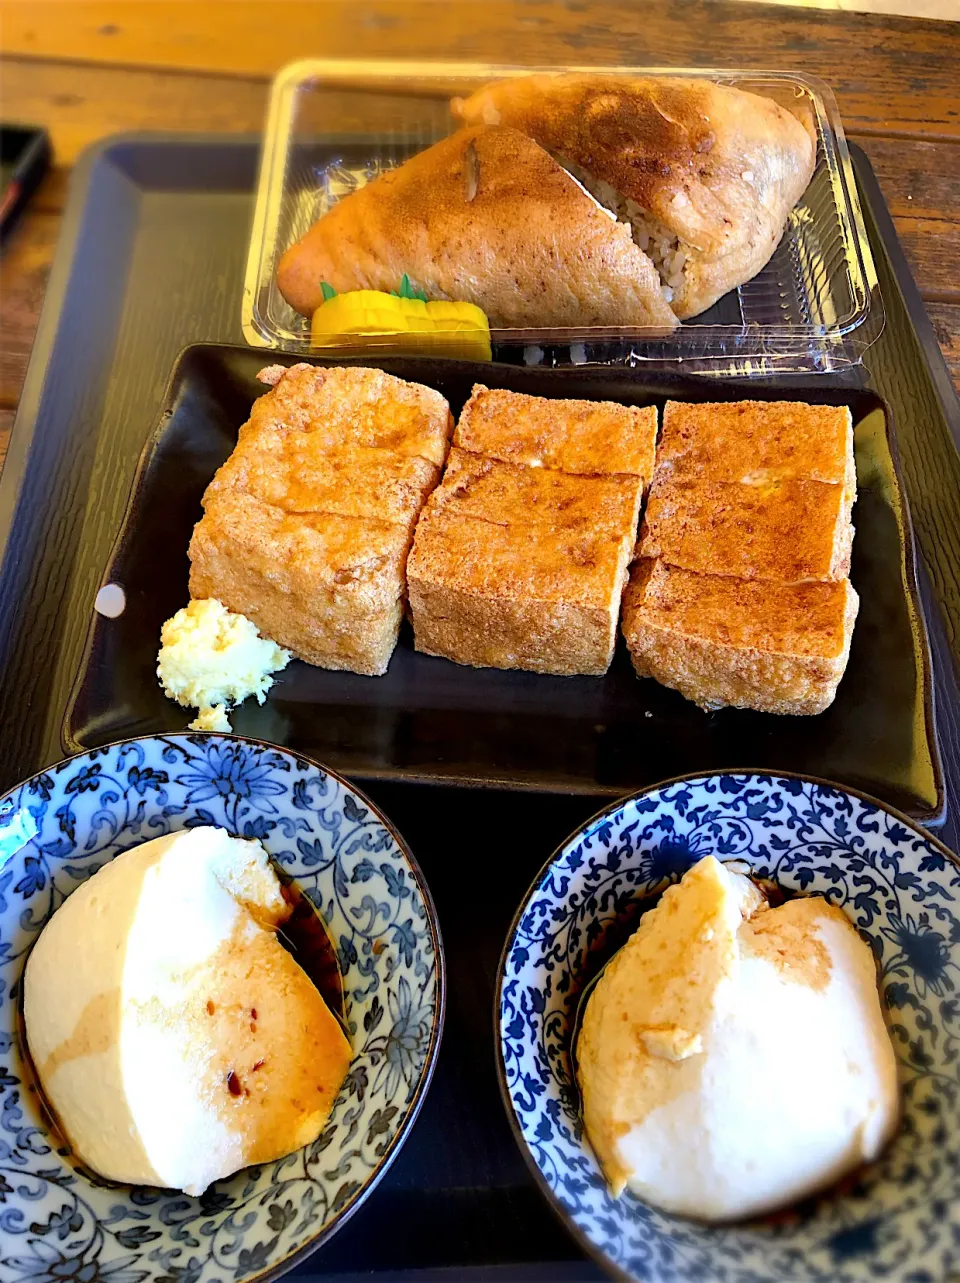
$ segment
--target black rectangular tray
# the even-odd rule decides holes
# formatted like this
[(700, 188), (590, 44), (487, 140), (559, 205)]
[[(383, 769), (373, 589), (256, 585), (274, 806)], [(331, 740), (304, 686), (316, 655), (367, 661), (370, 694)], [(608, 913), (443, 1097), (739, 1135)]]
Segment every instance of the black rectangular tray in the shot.
[[(154, 425), (176, 354), (192, 341), (239, 342), (241, 282), (257, 167), (257, 139), (150, 136), (113, 139), (86, 154), (77, 170), (0, 491), (0, 790), (61, 756), (61, 726), (84, 644), (93, 598), (111, 551), (141, 450)], [(376, 781), (366, 787), (409, 840), (430, 883), (443, 926), (449, 974), (448, 1019), (434, 1082), (409, 1140), (367, 1206), (324, 1248), (296, 1269), (297, 1277), (336, 1280), (368, 1278), (497, 1283), (600, 1280), (603, 1273), (583, 1256), (542, 1200), (513, 1141), (499, 1098), (494, 1067), (492, 1007), (496, 963), (512, 914), (536, 872), (557, 844), (600, 806), (590, 796), (534, 795)], [(953, 804), (960, 779), (955, 668), (960, 611), (956, 561), (960, 530), (960, 408), (868, 163), (852, 149), (887, 318), (887, 329), (868, 354), (859, 382), (886, 398), (896, 418), (903, 473), (922, 562), (921, 581), (933, 652), (948, 809), (941, 837), (957, 849)]]
[[(935, 728), (929, 654), (917, 589), (913, 540), (895, 457), (894, 427), (889, 407), (869, 389), (830, 389), (813, 379), (785, 390), (766, 384), (750, 385), (750, 396), (846, 404), (852, 412), (858, 478), (852, 580), (861, 602), (847, 673), (831, 708), (818, 717), (778, 717), (730, 709), (707, 715), (677, 693), (636, 678), (622, 639), (607, 676), (570, 678), (464, 667), (416, 652), (407, 625), (385, 677), (371, 678), (293, 663), (282, 673), (263, 707), (250, 699), (231, 715), (235, 731), (301, 751), (356, 779), (405, 779), (617, 796), (674, 775), (747, 765), (820, 775), (860, 788), (927, 822), (942, 818), (943, 795)], [(238, 430), (264, 387), (256, 378), (263, 354), (227, 345), (193, 345), (181, 356), (139, 466), (115, 550), (102, 580), (123, 588), (127, 608), (115, 619), (90, 611), (89, 638), (64, 723), (64, 745), (74, 751), (137, 735), (182, 729), (191, 716), (164, 696), (155, 675), (160, 626), (189, 598), (187, 548), (206, 486), (236, 444)], [(741, 399), (743, 383), (612, 368), (540, 369), (421, 358), (373, 361), (390, 373), (438, 389), (458, 416), (476, 381), (535, 395), (609, 400), (661, 408), (666, 398), (700, 400)]]

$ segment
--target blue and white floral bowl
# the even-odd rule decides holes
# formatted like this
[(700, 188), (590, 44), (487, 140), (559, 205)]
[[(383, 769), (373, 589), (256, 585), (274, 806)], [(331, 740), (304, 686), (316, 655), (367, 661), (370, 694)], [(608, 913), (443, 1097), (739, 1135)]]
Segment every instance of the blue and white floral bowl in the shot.
[[(0, 799), (0, 1280), (4, 1283), (237, 1283), (277, 1275), (332, 1234), (369, 1194), (398, 1151), (422, 1103), (436, 1060), (443, 1018), (444, 978), (441, 943), (434, 907), (421, 873), (399, 836), (369, 802), (334, 774), (275, 747), (234, 737), (181, 734), (130, 741), (76, 757), (41, 773)], [(202, 1197), (95, 1182), (52, 1139), (21, 1055), (17, 1008), (19, 983), (26, 955), (47, 919), (69, 893), (113, 856), (154, 836), (200, 824), (217, 824), (242, 837), (256, 837), (317, 905), (337, 945), (354, 1058), (329, 1123), (316, 1143), (278, 1162), (245, 1170), (212, 1186)]]
[[(906, 1283), (941, 1283), (960, 1276), (960, 861), (921, 829), (872, 801), (824, 783), (755, 773), (690, 778), (652, 788), (601, 813), (568, 841), (541, 871), (515, 918), (501, 960), (498, 992), (500, 1085), (519, 1142), (554, 1206), (582, 1243), (618, 1274), (651, 1283), (867, 1283), (882, 1279)], [(890, 1029), (901, 1068), (905, 1116), (899, 1134), (880, 1160), (838, 1189), (772, 1218), (714, 1228), (663, 1213), (626, 1194), (618, 1201), (610, 1196), (581, 1126), (571, 1074), (570, 1042), (582, 987), (635, 926), (640, 902), (679, 878), (690, 865), (707, 854), (751, 864), (754, 873), (788, 888), (824, 895), (843, 908), (875, 949)], [(781, 1107), (776, 1081), (750, 1083), (761, 1128), (765, 1112)]]

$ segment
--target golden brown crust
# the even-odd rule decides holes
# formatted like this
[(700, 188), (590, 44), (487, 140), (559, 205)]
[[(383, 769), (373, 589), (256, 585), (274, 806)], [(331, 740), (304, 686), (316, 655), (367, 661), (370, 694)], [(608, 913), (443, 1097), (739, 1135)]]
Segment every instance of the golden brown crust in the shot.
[(308, 451), (316, 454), (349, 446), (387, 450), (402, 457), (419, 457), (438, 467), (444, 463), (454, 421), (447, 400), (434, 389), (387, 374), (381, 370), (355, 366), (327, 367), (298, 364), (285, 371), (270, 391), (255, 402), (249, 419), (240, 430), (241, 439), (252, 435), (260, 452), (273, 455), (295, 449), (289, 440), (300, 432), (310, 438), (300, 446), (302, 459)]
[(281, 259), (276, 278), (282, 294), (295, 309), (308, 317), (322, 303), (321, 280), (341, 291), (360, 289), (395, 290), (404, 273), (432, 299), (467, 300), (482, 307), (494, 327), (654, 326), (667, 332), (677, 321), (662, 295), (659, 278), (649, 258), (633, 243), (630, 231), (603, 211), (544, 150), (516, 130), (480, 128), (459, 131), (341, 200)]
[[(632, 547), (640, 487), (634, 483), (636, 504), (625, 504), (619, 531), (612, 531), (608, 514), (588, 524), (580, 503), (536, 524), (496, 522), (466, 514), (471, 501), (448, 496), (428, 505), (419, 521), (406, 573), (417, 649), (469, 665), (514, 668), (564, 675), (604, 673), (612, 660), (621, 595)], [(592, 492), (594, 479), (563, 478), (566, 492), (579, 485)], [(552, 478), (530, 470), (529, 483), (554, 490)]]
[(567, 604), (606, 610), (619, 605), (618, 579), (629, 561), (630, 541), (627, 531), (618, 540), (588, 531), (539, 528), (533, 537), (523, 528), (496, 524), (463, 515), (448, 505), (437, 510), (428, 504), (418, 524), (408, 566), (408, 580), (448, 584), (489, 598)]
[(682, 320), (698, 314), (731, 288), (753, 277), (768, 261), (782, 235), (788, 214), (812, 179), (815, 161), (815, 139), (794, 115), (769, 98), (703, 80), (606, 76), (593, 72), (512, 77), (477, 92), (456, 108), (465, 124), (496, 123), (523, 131), (551, 153), (613, 187), (621, 196), (654, 215), (689, 251), (681, 285), (674, 292), (673, 309)]
[(452, 446), (441, 486), (434, 491), (428, 505), (431, 511), (450, 509), (454, 515), (473, 518), (505, 526), (536, 528), (530, 538), (538, 538), (540, 529), (618, 539), (626, 535), (632, 540), (637, 525), (642, 494), (642, 479), (631, 476), (572, 476), (552, 469), (524, 467), (489, 458)]
[(219, 469), (207, 491), (207, 497), (234, 489), (254, 496), (267, 505), (291, 514), (315, 512), (392, 522), (413, 529), (426, 495), (432, 490), (440, 476), (440, 468), (417, 456), (402, 456), (375, 448), (345, 446), (318, 454), (309, 439), (290, 439), (285, 448), (273, 454), (261, 452), (244, 437), (227, 462)]
[(707, 481), (764, 483), (791, 480), (810, 480), (843, 484), (852, 504), (856, 491), (852, 420), (848, 407), (817, 406), (801, 402), (774, 402), (686, 403), (667, 401), (664, 411), (656, 465), (656, 480), (691, 483)]
[(192, 597), (211, 597), (252, 620), (262, 633), (311, 664), (373, 675), (385, 672), (397, 640), (405, 594), (405, 564), (419, 511), (437, 481), (452, 422), (447, 402), (436, 392), (377, 371), (358, 368), (326, 369), (300, 366), (283, 375), (274, 391), (257, 400), (231, 457), (218, 472), (204, 495), (204, 516), (195, 528), (190, 547)]
[(476, 385), (459, 418), (453, 442), (464, 449), (510, 463), (549, 468), (585, 475), (634, 474), (648, 485), (653, 475), (658, 419), (656, 407), (635, 408), (611, 402), (537, 397)]
[(454, 586), (434, 584), (411, 577), (409, 592), (414, 617), (416, 650), (464, 665), (526, 671), (562, 676), (603, 676), (611, 662), (616, 638), (616, 615), (609, 610), (561, 601), (547, 602), (479, 595)]
[(703, 575), (640, 558), (633, 568), (628, 593), (632, 602), (643, 601), (647, 619), (686, 636), (702, 638), (739, 649), (754, 649), (774, 654), (834, 660), (842, 655), (846, 642), (845, 613), (848, 594), (848, 581), (780, 584), (719, 575)]
[(852, 535), (844, 486), (816, 481), (787, 481), (758, 485), (706, 481), (695, 485), (656, 481), (651, 490), (641, 530), (640, 554), (646, 558), (661, 558), (673, 566), (705, 573), (792, 583), (805, 580), (838, 580), (849, 572)]
[(669, 567), (661, 562), (639, 560), (633, 568), (623, 603), (623, 631), (639, 676), (650, 676), (706, 709), (731, 706), (781, 714), (817, 714), (830, 705), (845, 670), (859, 601), (849, 582), (777, 584), (717, 575), (702, 575)]

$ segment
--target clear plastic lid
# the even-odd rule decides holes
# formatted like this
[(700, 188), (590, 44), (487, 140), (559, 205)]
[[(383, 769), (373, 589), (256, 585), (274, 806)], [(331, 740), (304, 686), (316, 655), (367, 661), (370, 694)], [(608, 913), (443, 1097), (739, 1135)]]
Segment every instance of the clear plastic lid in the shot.
[[(769, 264), (755, 277), (667, 336), (640, 328), (605, 328), (492, 330), (494, 360), (555, 364), (606, 362), (683, 366), (692, 372), (745, 376), (792, 372), (833, 372), (856, 364), (882, 327), (883, 315), (847, 146), (833, 95), (825, 83), (794, 72), (624, 67), (517, 68), (492, 65), (365, 61), (307, 60), (288, 65), (275, 79), (271, 96), (243, 296), (243, 330), (249, 344), (289, 352), (313, 352), (309, 320), (294, 311), (276, 288), (276, 268), (282, 253), (340, 198), (450, 133), (455, 127), (449, 102), (494, 80), (537, 72), (584, 71), (606, 75), (702, 78), (764, 95), (785, 104), (800, 98), (808, 105), (818, 137), (816, 168), (811, 183), (790, 216), (785, 233)], [(364, 351), (391, 349), (390, 336), (364, 340)]]

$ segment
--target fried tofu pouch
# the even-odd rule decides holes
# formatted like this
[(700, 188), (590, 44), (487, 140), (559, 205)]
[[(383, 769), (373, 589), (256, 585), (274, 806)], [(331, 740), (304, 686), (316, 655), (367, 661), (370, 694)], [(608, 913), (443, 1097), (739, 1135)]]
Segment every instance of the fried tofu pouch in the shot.
[(701, 314), (728, 291), (753, 278), (770, 259), (782, 237), (790, 213), (813, 177), (817, 143), (811, 115), (796, 104), (806, 123), (770, 98), (704, 80), (663, 77), (637, 78), (584, 73), (515, 77), (495, 83), (454, 104), (454, 111), (467, 126), (483, 123), (520, 130), (552, 154), (601, 201), (634, 225), (637, 242), (651, 255), (668, 290), (674, 312), (682, 321)]
[(641, 557), (633, 567), (623, 602), (623, 630), (638, 676), (649, 677), (675, 689), (705, 710), (731, 706), (784, 715), (816, 715), (830, 707), (846, 668), (860, 600), (848, 581), (784, 583), (742, 579), (734, 576), (697, 574)]
[(276, 277), (281, 294), (299, 312), (308, 317), (321, 305), (323, 281), (337, 291), (394, 289), (404, 274), (432, 300), (463, 300), (479, 306), (497, 328), (605, 326), (675, 328), (677, 321), (662, 295), (659, 278), (648, 256), (635, 245), (629, 229), (610, 216), (536, 142), (513, 130), (480, 127), (457, 132), (337, 202), (281, 259)]

